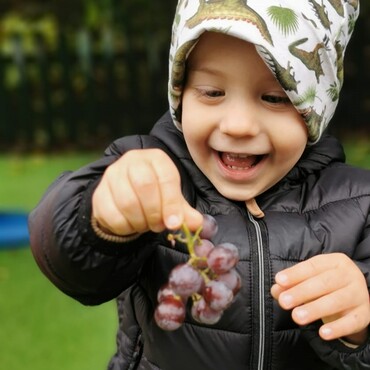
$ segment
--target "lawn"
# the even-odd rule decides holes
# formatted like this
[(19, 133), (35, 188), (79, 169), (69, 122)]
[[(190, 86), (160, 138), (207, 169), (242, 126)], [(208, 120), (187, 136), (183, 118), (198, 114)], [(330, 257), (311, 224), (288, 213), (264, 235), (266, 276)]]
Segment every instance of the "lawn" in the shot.
[(347, 163), (349, 163), (361, 167), (370, 169), (370, 136), (368, 135), (360, 139), (356, 140), (352, 140), (345, 143), (345, 150), (347, 159)]
[[(115, 332), (117, 328), (117, 321), (114, 301), (97, 307), (85, 307), (59, 292), (40, 272), (33, 259), (28, 245), (17, 249), (0, 250), (0, 369), (15, 370), (104, 370), (115, 348)], [(34, 207), (51, 181), (64, 169), (74, 169), (94, 159), (94, 154), (66, 154), (62, 156), (32, 156), (28, 157), (8, 156), (0, 156), (0, 172), (1, 176), (0, 195), (0, 210), (16, 209), (27, 212)]]
[[(0, 251), (0, 369), (17, 370), (104, 370), (109, 359), (115, 349), (115, 334), (117, 323), (114, 301), (98, 307), (85, 307), (62, 294), (40, 273), (32, 258), (29, 246), (16, 249)], [(96, 154), (71, 154), (58, 156), (0, 156), (0, 172), (1, 176), (0, 197), (0, 210), (15, 209), (27, 212), (34, 207), (51, 181), (61, 172), (66, 169), (75, 169), (96, 158)], [(347, 162), (370, 169), (370, 142), (366, 140), (358, 142), (346, 142)]]

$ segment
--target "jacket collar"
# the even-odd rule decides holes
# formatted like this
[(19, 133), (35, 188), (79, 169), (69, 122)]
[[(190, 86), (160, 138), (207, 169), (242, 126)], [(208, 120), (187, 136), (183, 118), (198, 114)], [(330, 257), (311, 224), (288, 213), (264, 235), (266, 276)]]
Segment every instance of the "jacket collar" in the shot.
[(342, 163), (345, 162), (345, 156), (343, 148), (339, 141), (334, 137), (326, 134), (321, 138), (319, 142), (311, 146), (308, 146), (300, 159), (286, 177), (286, 181), (295, 181), (305, 179), (308, 175), (322, 170), (332, 164), (338, 162)]

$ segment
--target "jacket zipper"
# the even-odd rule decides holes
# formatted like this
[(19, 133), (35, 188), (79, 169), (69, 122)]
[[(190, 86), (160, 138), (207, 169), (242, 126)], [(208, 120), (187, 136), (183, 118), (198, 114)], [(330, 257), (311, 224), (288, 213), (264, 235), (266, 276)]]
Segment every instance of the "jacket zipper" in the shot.
[(253, 263), (256, 269), (257, 276), (257, 287), (255, 291), (257, 294), (257, 306), (256, 314), (253, 318), (258, 318), (256, 325), (257, 337), (257, 350), (254, 351), (254, 357), (253, 362), (256, 370), (262, 370), (266, 368), (265, 364), (266, 360), (267, 329), (266, 316), (266, 309), (267, 305), (266, 298), (266, 290), (270, 283), (268, 276), (270, 275), (268, 259), (269, 258), (265, 251), (267, 240), (264, 244), (263, 233), (261, 228), (260, 221), (255, 220), (253, 216), (248, 211), (248, 217), (252, 224), (255, 232), (255, 237), (253, 245), (252, 243), (253, 253)]

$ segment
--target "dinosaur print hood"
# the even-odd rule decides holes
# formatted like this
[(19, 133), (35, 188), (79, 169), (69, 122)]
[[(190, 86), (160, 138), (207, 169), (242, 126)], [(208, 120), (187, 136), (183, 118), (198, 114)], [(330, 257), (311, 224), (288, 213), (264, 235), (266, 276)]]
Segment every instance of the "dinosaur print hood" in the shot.
[(187, 57), (201, 35), (207, 31), (221, 32), (255, 44), (256, 50), (275, 76), (291, 101), (305, 121), (308, 129), (310, 143), (316, 143), (334, 114), (343, 82), (343, 63), (344, 53), (354, 28), (359, 12), (359, 0), (179, 0), (173, 25), (169, 67), (169, 95), (170, 109), (175, 124), (181, 131), (181, 101)]

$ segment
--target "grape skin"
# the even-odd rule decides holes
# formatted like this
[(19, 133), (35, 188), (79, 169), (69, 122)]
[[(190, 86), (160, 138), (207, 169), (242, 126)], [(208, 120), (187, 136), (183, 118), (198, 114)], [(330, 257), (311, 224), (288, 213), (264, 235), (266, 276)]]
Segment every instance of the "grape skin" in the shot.
[(228, 250), (232, 253), (236, 260), (236, 264), (239, 260), (239, 253), (238, 249), (234, 244), (227, 242), (226, 242), (218, 245), (218, 246), (223, 247), (223, 248)]
[(203, 279), (199, 271), (192, 266), (186, 263), (175, 266), (177, 267), (173, 268), (169, 276), (169, 286), (174, 292), (182, 297), (186, 298), (193, 294), (198, 292), (201, 288), (203, 284)]
[(171, 297), (177, 298), (180, 296), (177, 296), (175, 292), (171, 288), (168, 283), (166, 283), (158, 290), (157, 297), (157, 301), (160, 303), (166, 299), (166, 298)]
[(208, 268), (207, 257), (212, 249), (214, 249), (214, 245), (210, 240), (206, 239), (201, 239), (199, 243), (194, 246), (194, 250), (196, 255), (201, 258), (203, 258), (203, 260), (201, 260), (197, 261), (197, 267), (200, 268)]
[(215, 248), (211, 250), (208, 256), (208, 266), (217, 274), (222, 274), (227, 272), (236, 265), (239, 259), (237, 247), (230, 243), (225, 243), (215, 246)]
[(219, 274), (215, 279), (215, 280), (223, 282), (228, 288), (232, 290), (234, 296), (238, 293), (241, 287), (241, 278), (239, 274), (235, 269), (234, 267), (227, 272), (223, 274)]
[(155, 310), (154, 314), (154, 318), (158, 326), (164, 330), (168, 331), (172, 331), (178, 329), (182, 324), (185, 318), (185, 306), (181, 298), (171, 297), (166, 297), (159, 303)]
[(213, 309), (208, 305), (203, 297), (200, 298), (200, 299), (194, 302), (193, 303), (192, 307), (191, 312), (193, 318), (200, 323), (210, 325), (217, 323), (220, 319), (223, 313), (223, 311), (218, 311)]
[(203, 291), (203, 295), (204, 299), (212, 309), (218, 311), (225, 310), (230, 305), (233, 300), (234, 296), (231, 290), (221, 281), (211, 280), (206, 285)]
[(217, 234), (218, 230), (218, 226), (217, 222), (213, 216), (206, 214), (207, 215), (203, 215), (203, 226), (201, 231), (199, 235), (201, 239), (206, 239), (210, 240)]

